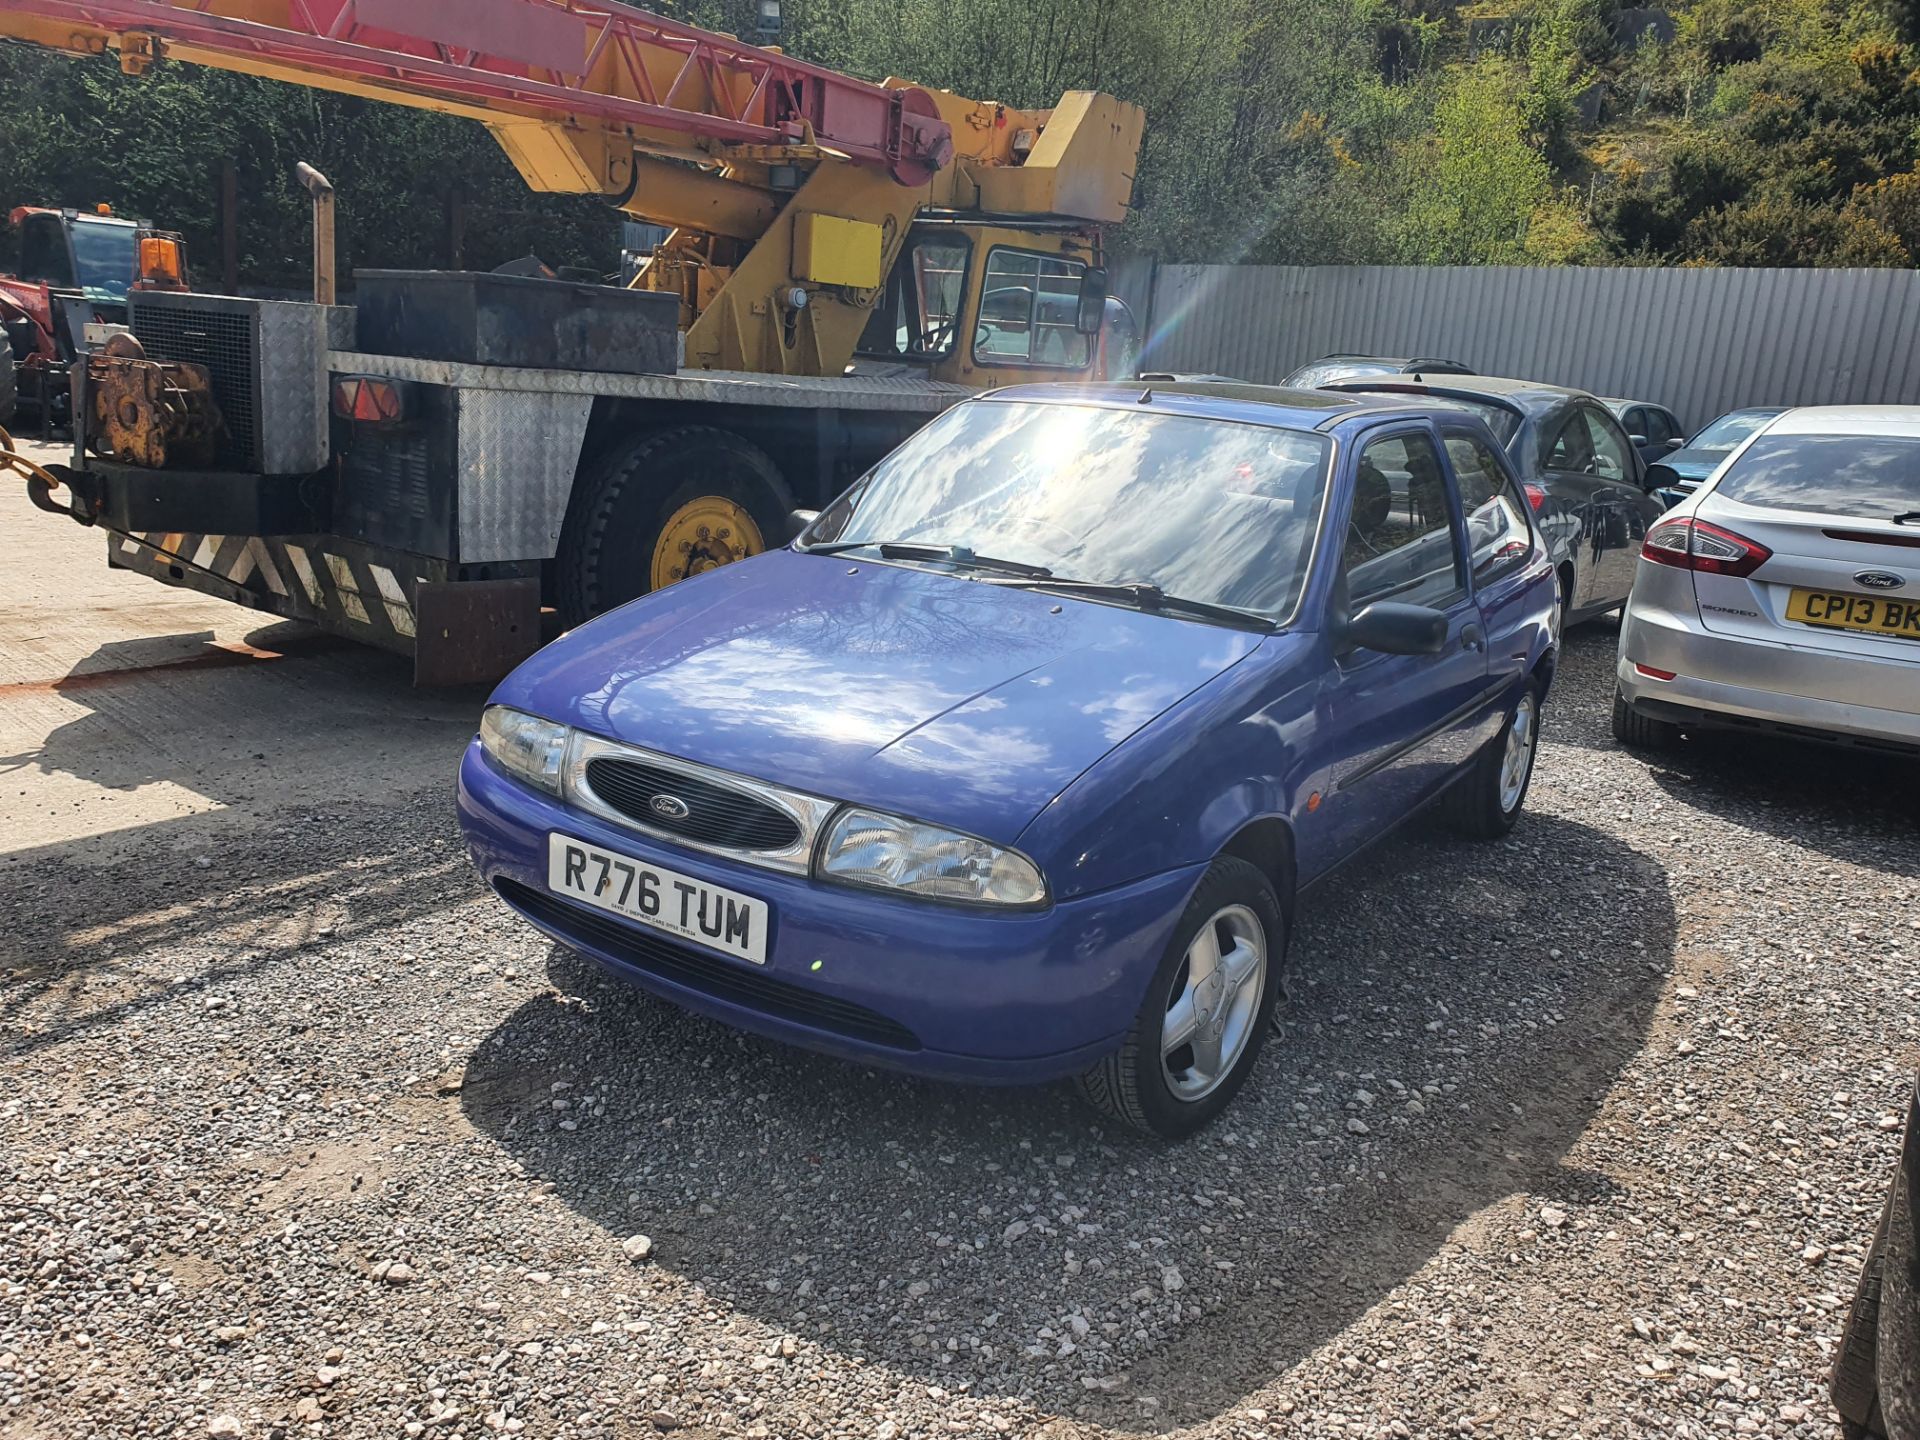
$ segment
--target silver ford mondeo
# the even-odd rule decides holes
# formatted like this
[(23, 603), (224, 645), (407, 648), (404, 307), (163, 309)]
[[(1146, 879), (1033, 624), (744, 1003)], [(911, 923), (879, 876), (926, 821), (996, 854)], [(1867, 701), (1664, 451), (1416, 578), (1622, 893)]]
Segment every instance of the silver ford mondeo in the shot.
[(1788, 410), (1755, 432), (1694, 493), (1670, 511), (1645, 536), (1621, 630), (1612, 729), (1623, 744), (1643, 748), (1667, 747), (1689, 728), (1745, 728), (1920, 756), (1920, 407), (1825, 407)]

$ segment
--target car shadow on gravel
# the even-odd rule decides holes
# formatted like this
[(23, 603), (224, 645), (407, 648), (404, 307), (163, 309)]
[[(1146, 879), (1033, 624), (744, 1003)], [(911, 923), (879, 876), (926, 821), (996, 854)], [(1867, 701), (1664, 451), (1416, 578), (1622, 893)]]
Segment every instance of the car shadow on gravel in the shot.
[(1654, 782), (1678, 803), (1839, 860), (1910, 878), (1920, 877), (1920, 761), (1826, 745), (1721, 731), (1709, 731), (1685, 737), (1676, 749), (1636, 757), (1649, 766)]
[(1662, 869), (1617, 839), (1571, 819), (1531, 814), (1506, 842), (1477, 846), (1423, 822), (1337, 882), (1300, 917), (1294, 1002), (1251, 1083), (1216, 1127), (1183, 1145), (1158, 1145), (1101, 1123), (1065, 1089), (973, 1090), (884, 1075), (752, 1039), (649, 999), (557, 946), (548, 965), (554, 986), (583, 1004), (526, 1003), (484, 1040), (468, 1063), (462, 1101), (473, 1124), (605, 1234), (605, 1246), (574, 1258), (587, 1270), (622, 1264), (618, 1241), (640, 1231), (654, 1238), (654, 1263), (798, 1341), (884, 1365), (904, 1382), (958, 1389), (1148, 1434), (1224, 1414), (1379, 1303), (1487, 1208), (1529, 1193), (1570, 1209), (1610, 1193), (1612, 1179), (1562, 1163), (1624, 1065), (1641, 1050), (1674, 956), (1675, 912)]

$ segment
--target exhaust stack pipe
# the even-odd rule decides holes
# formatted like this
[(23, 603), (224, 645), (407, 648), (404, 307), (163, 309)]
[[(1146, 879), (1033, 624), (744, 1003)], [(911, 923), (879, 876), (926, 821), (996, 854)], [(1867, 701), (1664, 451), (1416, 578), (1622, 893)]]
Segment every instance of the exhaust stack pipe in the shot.
[(296, 176), (313, 197), (313, 240), (314, 300), (315, 304), (332, 305), (337, 302), (335, 237), (335, 194), (333, 186), (321, 172), (304, 161), (296, 166)]

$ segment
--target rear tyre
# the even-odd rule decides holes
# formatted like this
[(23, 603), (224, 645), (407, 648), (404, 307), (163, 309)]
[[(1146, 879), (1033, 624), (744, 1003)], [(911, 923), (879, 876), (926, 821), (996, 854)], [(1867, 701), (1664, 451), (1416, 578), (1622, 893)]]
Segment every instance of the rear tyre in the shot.
[(680, 426), (644, 434), (608, 453), (585, 473), (572, 498), (556, 561), (556, 598), (563, 620), (571, 626), (666, 585), (784, 544), (793, 500), (777, 467), (765, 452), (731, 432), (705, 426)]
[(1223, 856), (1212, 863), (1184, 911), (1133, 1024), (1120, 1048), (1083, 1073), (1078, 1082), (1082, 1097), (1097, 1111), (1130, 1127), (1166, 1139), (1180, 1139), (1202, 1128), (1226, 1108), (1254, 1068), (1278, 997), (1287, 936), (1285, 917), (1274, 888), (1262, 871), (1242, 859)]
[(1672, 749), (1679, 743), (1681, 733), (1678, 725), (1642, 715), (1633, 709), (1622, 692), (1616, 687), (1612, 711), (1612, 734), (1622, 746), (1647, 751), (1662, 751)]
[(1877, 1344), (1881, 1303), (1883, 1257), (1886, 1251), (1891, 1210), (1891, 1198), (1881, 1217), (1860, 1276), (1835, 1359), (1828, 1392), (1836, 1410), (1849, 1427), (1849, 1434), (1878, 1437), (1884, 1434), (1877, 1376)]
[(1499, 735), (1483, 749), (1464, 777), (1456, 781), (1447, 803), (1453, 822), (1471, 837), (1495, 840), (1511, 831), (1523, 807), (1530, 784), (1537, 752), (1540, 726), (1541, 686), (1532, 682), (1515, 705)]

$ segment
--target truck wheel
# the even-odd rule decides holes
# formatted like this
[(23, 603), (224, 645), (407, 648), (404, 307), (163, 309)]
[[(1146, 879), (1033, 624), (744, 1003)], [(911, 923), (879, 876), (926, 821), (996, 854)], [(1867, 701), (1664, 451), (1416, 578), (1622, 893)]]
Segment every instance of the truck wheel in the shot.
[(4, 332), (0, 332), (0, 428), (10, 427), (14, 422), (17, 411), (17, 378), (14, 360), (5, 340)]
[(643, 434), (604, 456), (575, 489), (556, 561), (557, 601), (564, 621), (571, 626), (673, 582), (783, 545), (793, 500), (776, 466), (765, 452), (730, 432), (707, 426), (679, 426)]

